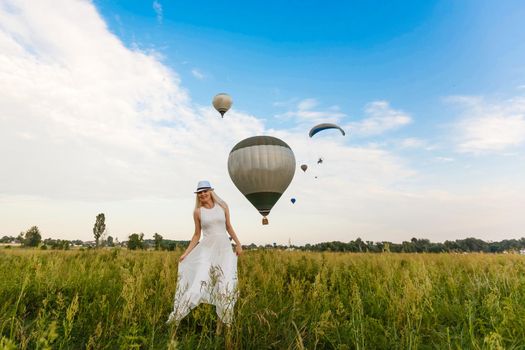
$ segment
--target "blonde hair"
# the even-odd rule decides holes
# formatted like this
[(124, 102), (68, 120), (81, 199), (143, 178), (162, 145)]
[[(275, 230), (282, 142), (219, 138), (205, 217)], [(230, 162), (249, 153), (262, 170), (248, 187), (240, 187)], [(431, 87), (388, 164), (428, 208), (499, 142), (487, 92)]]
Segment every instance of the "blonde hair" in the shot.
[[(215, 193), (214, 190), (209, 190), (211, 195), (212, 202), (215, 204), (217, 204), (223, 208), (223, 210), (226, 210), (227, 206), (226, 202)], [(195, 206), (195, 210), (196, 209), (200, 208), (202, 205), (197, 192), (196, 197)]]

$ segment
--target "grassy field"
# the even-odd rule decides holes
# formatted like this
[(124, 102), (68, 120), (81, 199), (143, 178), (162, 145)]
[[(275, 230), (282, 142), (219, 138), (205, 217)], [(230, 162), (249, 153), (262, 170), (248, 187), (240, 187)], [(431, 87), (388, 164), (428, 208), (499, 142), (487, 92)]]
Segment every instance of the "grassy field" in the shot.
[(239, 261), (239, 277), (240, 297), (235, 309), (236, 321), (229, 331), (216, 332), (217, 318), (211, 305), (201, 305), (185, 318), (177, 329), (164, 324), (171, 309), (175, 286), (179, 252), (81, 251), (49, 251), (8, 249), (0, 251), (0, 349), (198, 349), (389, 349), (525, 349), (525, 257), (516, 255), (453, 254), (355, 254), (260, 251), (246, 252)]

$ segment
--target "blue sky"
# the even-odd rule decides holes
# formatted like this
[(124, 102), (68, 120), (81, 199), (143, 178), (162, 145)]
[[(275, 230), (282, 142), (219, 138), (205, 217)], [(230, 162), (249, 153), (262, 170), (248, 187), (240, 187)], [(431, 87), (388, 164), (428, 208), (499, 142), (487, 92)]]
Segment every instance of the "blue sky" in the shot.
[[(525, 5), (519, 1), (409, 1), (384, 3), (373, 1), (324, 2), (300, 1), (252, 3), (248, 2), (84, 1), (56, 0), (54, 13), (45, 10), (49, 3), (1, 0), (0, 5), (0, 148), (7, 170), (0, 177), (0, 234), (14, 234), (38, 224), (46, 236), (88, 239), (97, 212), (106, 212), (110, 233), (123, 240), (132, 232), (159, 233), (170, 239), (184, 239), (191, 230), (192, 187), (202, 178), (208, 178), (231, 205), (241, 239), (248, 242), (311, 242), (355, 239), (400, 241), (414, 236), (439, 241), (473, 236), (492, 240), (524, 236), (522, 213), (525, 208), (525, 63)], [(288, 190), (271, 213), (271, 225), (262, 229), (258, 215), (231, 183), (225, 165), (229, 150), (240, 139), (257, 134), (271, 134), (282, 138), (293, 147), (298, 162), (312, 165), (307, 173), (298, 172)], [(306, 134), (313, 124), (327, 121), (336, 122), (347, 130), (347, 137), (328, 132), (310, 141)], [(211, 99), (217, 92), (228, 92), (234, 99), (233, 109), (221, 120), (210, 106)], [(318, 155), (327, 159), (322, 167), (314, 164)], [(298, 198), (294, 206), (288, 202), (290, 196)]]
[[(525, 30), (520, 24), (525, 12), (522, 2), (468, 1), (414, 1), (385, 3), (372, 1), (323, 3), (319, 2), (266, 2), (258, 4), (242, 2), (227, 2), (201, 3), (197, 2), (161, 3), (162, 13), (160, 21), (150, 1), (95, 2), (113, 32), (129, 46), (137, 45), (144, 50), (153, 49), (165, 55), (165, 62), (179, 73), (195, 101), (206, 104), (215, 91), (227, 90), (236, 96), (237, 107), (269, 118), (280, 111), (272, 106), (272, 102), (313, 97), (328, 105), (337, 105), (351, 116), (359, 117), (364, 104), (371, 100), (385, 99), (425, 119), (443, 119), (442, 97), (461, 94), (475, 95), (514, 94), (516, 86), (523, 85), (525, 49), (522, 43), (525, 38)], [(194, 68), (208, 78), (200, 82), (190, 73)]]

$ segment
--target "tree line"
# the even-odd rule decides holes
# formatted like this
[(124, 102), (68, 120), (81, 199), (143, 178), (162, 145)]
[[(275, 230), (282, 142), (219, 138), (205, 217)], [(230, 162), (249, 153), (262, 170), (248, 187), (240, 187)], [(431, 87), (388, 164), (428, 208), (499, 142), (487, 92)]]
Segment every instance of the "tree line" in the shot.
[[(427, 239), (413, 238), (409, 241), (398, 243), (384, 241), (380, 242), (366, 241), (359, 238), (348, 242), (335, 241), (301, 245), (280, 245), (275, 243), (262, 245), (251, 244), (243, 245), (243, 249), (248, 250), (262, 249), (295, 250), (319, 252), (364, 252), (379, 253), (383, 252), (402, 253), (441, 253), (482, 252), (486, 253), (525, 252), (525, 238), (486, 242), (480, 239), (474, 238), (459, 239), (452, 241), (448, 240), (444, 242), (432, 242)], [(185, 249), (190, 242), (186, 240), (174, 240), (164, 239), (162, 235), (155, 233), (151, 239), (145, 239), (143, 233), (133, 233), (129, 235), (127, 241), (119, 242), (108, 236), (98, 242), (85, 242), (81, 240), (65, 240), (48, 238), (43, 239), (38, 227), (34, 226), (25, 232), (21, 232), (17, 237), (7, 236), (0, 237), (0, 243), (7, 244), (19, 244), (25, 247), (39, 247), (43, 249), (62, 249), (66, 250), (76, 246), (90, 249), (100, 247), (121, 247), (133, 250), (165, 250), (172, 251), (178, 248)]]
[[(246, 250), (263, 249), (298, 250), (320, 252), (330, 251), (335, 252), (367, 252), (378, 253), (382, 252), (403, 253), (428, 253), (473, 252), (498, 253), (515, 251), (525, 253), (525, 238), (504, 240), (496, 242), (491, 241), (487, 242), (476, 238), (457, 239), (453, 241), (437, 242), (431, 242), (427, 239), (413, 238), (409, 241), (398, 243), (386, 241), (379, 242), (367, 241), (358, 238), (348, 242), (335, 241), (312, 244), (307, 244), (303, 246), (270, 244), (262, 245), (249, 244), (242, 247)], [(39, 228), (35, 225), (25, 232), (21, 232), (17, 237), (7, 236), (0, 237), (0, 243), (7, 244), (19, 244), (26, 247), (39, 247), (43, 249), (69, 249), (73, 246), (79, 246), (88, 248), (109, 247), (125, 247), (131, 250), (143, 250), (147, 249), (162, 250), (174, 250), (178, 248), (186, 248), (190, 242), (185, 240), (168, 240), (158, 233), (154, 233), (152, 239), (145, 239), (143, 233), (133, 233), (129, 235), (127, 241), (119, 242), (107, 233), (104, 213), (99, 213), (96, 217), (93, 229), (94, 242), (84, 242), (80, 240), (65, 240), (48, 238), (43, 240)]]
[(128, 236), (128, 241), (119, 242), (111, 236), (99, 236), (99, 239), (94, 241), (70, 240), (57, 239), (49, 238), (43, 239), (40, 230), (36, 225), (24, 232), (21, 232), (17, 237), (4, 235), (0, 239), (0, 243), (9, 248), (13, 245), (19, 245), (25, 247), (37, 247), (44, 250), (49, 249), (68, 250), (74, 247), (78, 247), (86, 249), (92, 249), (108, 247), (123, 247), (132, 250), (144, 250), (148, 249), (173, 251), (179, 247), (186, 248), (190, 241), (164, 239), (160, 234), (156, 233), (153, 235), (153, 239), (144, 239), (144, 233), (134, 233)]
[(413, 238), (409, 241), (405, 241), (398, 243), (384, 241), (380, 242), (364, 241), (360, 238), (346, 243), (338, 241), (325, 242), (314, 244), (307, 244), (303, 246), (291, 247), (299, 250), (316, 251), (355, 252), (372, 252), (377, 253), (381, 252), (404, 253), (444, 253), (479, 252), (490, 253), (517, 252), (525, 250), (525, 238), (515, 239), (509, 239), (495, 242), (491, 241), (487, 242), (477, 238), (470, 237), (465, 239), (449, 240), (442, 242), (432, 242), (427, 239), (423, 239)]

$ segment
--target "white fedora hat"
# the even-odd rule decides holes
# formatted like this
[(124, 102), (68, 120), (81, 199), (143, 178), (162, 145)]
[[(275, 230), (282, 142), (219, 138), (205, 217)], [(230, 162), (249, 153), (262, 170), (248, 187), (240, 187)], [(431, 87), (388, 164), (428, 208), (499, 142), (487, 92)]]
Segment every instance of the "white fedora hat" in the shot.
[(213, 190), (213, 188), (211, 186), (209, 181), (203, 180), (201, 181), (199, 181), (197, 187), (196, 191), (193, 193), (198, 193), (207, 190)]

